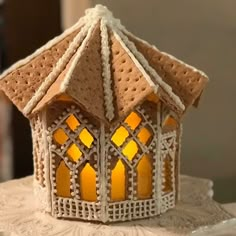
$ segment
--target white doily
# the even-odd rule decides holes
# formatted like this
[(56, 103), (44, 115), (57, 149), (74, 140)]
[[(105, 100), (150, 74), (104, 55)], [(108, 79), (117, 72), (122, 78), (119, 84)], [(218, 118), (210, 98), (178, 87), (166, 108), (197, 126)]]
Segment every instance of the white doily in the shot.
[(59, 220), (53, 218), (49, 215), (44, 214), (36, 210), (35, 198), (38, 197), (33, 195), (33, 177), (29, 177), (0, 184), (0, 232), (10, 232), (15, 235), (20, 236), (64, 236), (68, 235), (77, 236), (150, 236), (158, 235), (165, 236), (189, 235), (193, 231), (200, 227), (216, 224), (233, 217), (221, 207), (222, 206), (211, 199), (213, 194), (211, 181), (191, 177), (181, 176), (181, 200), (175, 209), (169, 211), (162, 216), (149, 219), (107, 225), (84, 222)]

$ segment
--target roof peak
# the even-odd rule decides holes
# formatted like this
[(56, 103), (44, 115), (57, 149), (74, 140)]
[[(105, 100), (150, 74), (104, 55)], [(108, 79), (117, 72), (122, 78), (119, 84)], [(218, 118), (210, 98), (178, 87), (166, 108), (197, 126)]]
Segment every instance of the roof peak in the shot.
[(106, 17), (110, 18), (113, 17), (113, 13), (105, 6), (100, 4), (97, 4), (96, 6), (92, 8), (88, 8), (85, 12), (85, 16), (94, 17), (98, 18), (99, 17)]
[(97, 4), (95, 7), (87, 9), (85, 12), (85, 15), (82, 20), (84, 23), (85, 24), (90, 24), (94, 22), (95, 21), (101, 20), (105, 22), (104, 23), (114, 29), (115, 28), (121, 29), (125, 27), (121, 24), (120, 20), (114, 17), (112, 12), (105, 6), (100, 4)]

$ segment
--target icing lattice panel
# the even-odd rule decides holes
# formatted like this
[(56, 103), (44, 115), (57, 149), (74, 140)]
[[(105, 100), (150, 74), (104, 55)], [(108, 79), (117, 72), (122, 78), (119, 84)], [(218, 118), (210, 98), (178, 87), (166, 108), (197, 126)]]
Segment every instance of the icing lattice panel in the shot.
[(74, 199), (64, 198), (56, 198), (55, 201), (55, 213), (57, 217), (62, 218), (60, 217), (69, 218), (79, 218), (89, 220), (99, 220), (101, 217), (101, 207), (100, 203), (91, 203), (78, 200)]
[(111, 222), (114, 221), (121, 221), (133, 219), (140, 219), (153, 216), (156, 215), (156, 204), (155, 200), (143, 200), (141, 201), (132, 201), (128, 202), (128, 201), (125, 202), (109, 203), (108, 214), (109, 219)]
[[(83, 115), (81, 111), (76, 106), (71, 106), (71, 108), (65, 110), (54, 122), (48, 129), (50, 134), (49, 137), (51, 141), (52, 170), (51, 168), (53, 183), (52, 183), (54, 194), (54, 206), (59, 205), (56, 202), (58, 198), (70, 198), (76, 200), (82, 200), (96, 202), (99, 196), (98, 185), (98, 149), (99, 151), (98, 131)], [(64, 177), (68, 176), (65, 184), (65, 178), (60, 178), (58, 173), (62, 173), (62, 177), (64, 172)], [(67, 185), (67, 190), (64, 195), (64, 190)], [(57, 191), (61, 188), (63, 191)], [(58, 187), (62, 184), (62, 188)]]
[(161, 189), (162, 193), (162, 201), (161, 212), (165, 212), (167, 209), (172, 208), (174, 207), (175, 203), (176, 188), (175, 183), (175, 168), (176, 148), (177, 144), (176, 139), (177, 138), (176, 131), (171, 131), (173, 132), (169, 132), (162, 135), (161, 146), (161, 161), (162, 183)]
[(80, 122), (80, 118), (77, 117), (76, 113), (68, 113), (60, 122), (54, 130), (53, 128), (52, 137), (52, 141), (57, 146), (53, 146), (55, 150), (54, 151), (59, 153), (65, 161), (69, 165), (82, 162), (84, 158), (88, 157), (92, 155), (92, 153), (96, 152), (96, 141), (92, 132), (84, 123)]
[(34, 163), (35, 177), (39, 184), (43, 187), (45, 187), (45, 155), (43, 133), (44, 132), (42, 120), (40, 115), (36, 115), (31, 121), (32, 133), (33, 143), (33, 147)]
[[(114, 195), (114, 191), (112, 190), (119, 181), (122, 181), (126, 183), (125, 192), (120, 200), (125, 200), (151, 199), (153, 195), (155, 182), (153, 178), (155, 171), (154, 165), (156, 156), (154, 151), (156, 146), (156, 132), (157, 125), (153, 123), (144, 110), (139, 107), (133, 111), (121, 122), (110, 130), (112, 132), (107, 137), (106, 143), (108, 151), (108, 180), (110, 181), (108, 189), (108, 193), (111, 201), (117, 201), (119, 198)], [(114, 176), (119, 165), (122, 174), (119, 178), (119, 176), (114, 177)], [(146, 193), (140, 190), (145, 186), (140, 186), (143, 184), (148, 184)], [(147, 168), (152, 173), (146, 175)], [(123, 175), (125, 172), (125, 181)]]

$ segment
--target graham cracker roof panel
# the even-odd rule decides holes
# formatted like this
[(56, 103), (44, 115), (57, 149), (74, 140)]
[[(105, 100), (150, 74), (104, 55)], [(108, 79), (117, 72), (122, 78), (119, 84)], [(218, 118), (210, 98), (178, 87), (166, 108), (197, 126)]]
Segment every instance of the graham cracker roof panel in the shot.
[(66, 77), (61, 85), (61, 91), (75, 99), (79, 104), (81, 104), (86, 111), (103, 120), (106, 120), (105, 115), (104, 102), (103, 79), (102, 74), (103, 72), (101, 54), (101, 45), (100, 26), (100, 22), (90, 28), (87, 37), (87, 42), (84, 41), (84, 46), (82, 51), (78, 52)]
[(0, 81), (0, 85), (1, 89), (12, 101), (17, 107), (21, 112), (38, 89), (45, 79), (53, 70), (57, 62), (62, 56), (76, 35), (79, 31), (79, 28), (72, 33), (54, 45), (50, 48), (46, 49), (23, 65), (17, 66), (17, 64), (15, 65), (16, 69), (11, 72), (5, 74)]
[(150, 85), (145, 76), (137, 66), (127, 52), (128, 49), (118, 41), (114, 34), (115, 33), (110, 33), (111, 62), (112, 73), (111, 77), (113, 81), (115, 99), (114, 104), (116, 113), (121, 117), (123, 117), (139, 103), (148, 95), (153, 92), (155, 88)]
[(52, 84), (56, 81), (60, 74), (66, 67), (70, 60), (76, 52), (80, 52), (84, 47), (81, 46), (85, 44), (87, 37), (88, 39), (88, 32), (90, 28), (90, 24), (87, 24), (82, 27), (80, 31), (74, 38), (74, 39), (64, 54), (58, 61), (55, 67), (45, 80), (40, 86), (36, 93), (35, 93), (31, 99), (27, 104), (24, 109), (23, 112), (25, 115), (29, 115), (37, 104), (38, 104)]
[(164, 81), (172, 87), (174, 93), (179, 96), (182, 101), (186, 107), (193, 105), (195, 101), (201, 94), (208, 80), (207, 76), (202, 72), (184, 63), (170, 55), (166, 53), (160, 51), (153, 46), (150, 45), (144, 41), (128, 33), (128, 38), (134, 43), (136, 47), (144, 56), (148, 61), (150, 65), (154, 68)]
[(75, 57), (75, 54), (70, 60), (66, 67), (61, 73), (56, 80), (50, 87), (45, 94), (45, 95), (36, 106), (33, 110), (32, 113), (32, 114), (40, 110), (46, 105), (51, 103), (57, 96), (61, 94), (60, 89), (62, 83), (65, 78), (66, 74), (67, 74), (70, 67)]

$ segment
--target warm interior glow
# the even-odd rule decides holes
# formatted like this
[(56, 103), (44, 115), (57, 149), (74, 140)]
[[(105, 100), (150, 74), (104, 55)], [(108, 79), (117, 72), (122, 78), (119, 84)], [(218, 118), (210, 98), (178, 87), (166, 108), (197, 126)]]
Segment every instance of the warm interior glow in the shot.
[(76, 144), (72, 144), (69, 148), (68, 147), (67, 154), (70, 159), (70, 160), (75, 162), (79, 160), (82, 155), (82, 153)]
[(129, 116), (126, 118), (124, 122), (128, 125), (129, 125), (132, 130), (135, 130), (138, 125), (140, 124), (141, 120), (140, 116), (137, 116), (139, 115), (135, 112), (131, 112)]
[(121, 201), (125, 200), (125, 191), (126, 187), (125, 180), (125, 169), (124, 165), (121, 160), (119, 160), (116, 165), (112, 171), (111, 176), (111, 200), (114, 201)]
[(172, 177), (173, 173), (172, 172), (171, 157), (168, 155), (164, 160), (163, 166), (164, 164), (164, 168), (163, 172), (164, 170), (163, 176), (164, 180), (165, 180), (163, 184), (163, 191), (166, 193), (173, 191), (173, 184)]
[(149, 156), (146, 155), (145, 154), (139, 162), (137, 168), (137, 190), (138, 198), (140, 199), (144, 199), (151, 198), (152, 192), (152, 164), (150, 159)]
[(148, 96), (147, 95), (147, 100), (155, 103), (158, 103), (160, 99), (158, 95), (153, 93), (151, 94)]
[(89, 163), (87, 163), (83, 169), (80, 174), (80, 183), (81, 199), (87, 201), (95, 201), (97, 200), (96, 187), (96, 173)]
[(138, 137), (141, 142), (145, 145), (147, 143), (151, 136), (151, 134), (149, 130), (147, 128), (143, 127), (143, 129), (142, 127), (139, 133), (138, 132)]
[(136, 155), (138, 151), (138, 147), (136, 142), (132, 140), (125, 146), (125, 147), (122, 152), (127, 158), (131, 161), (135, 155)]
[(71, 197), (70, 188), (70, 171), (63, 160), (60, 163), (56, 172), (56, 182), (57, 196), (62, 197)]
[(120, 126), (115, 132), (111, 139), (113, 142), (114, 143), (119, 147), (120, 146), (124, 143), (126, 139), (129, 135), (128, 131), (122, 126)]
[(69, 127), (72, 131), (75, 131), (76, 129), (80, 124), (79, 122), (73, 114), (71, 114), (66, 120), (66, 122)]
[(59, 128), (54, 132), (53, 137), (56, 142), (61, 145), (65, 144), (65, 143), (68, 139), (69, 138), (66, 134), (63, 129)]
[(93, 136), (91, 135), (89, 131), (85, 128), (84, 128), (79, 135), (79, 138), (83, 144), (89, 148), (90, 148), (94, 140)]
[(176, 129), (178, 125), (177, 121), (171, 116), (169, 115), (167, 115), (163, 122), (162, 127), (167, 127), (171, 128)]
[(69, 102), (67, 101), (72, 102), (73, 102), (73, 99), (69, 96), (65, 94), (62, 94), (56, 98), (58, 99), (56, 100), (60, 101), (64, 101)]

